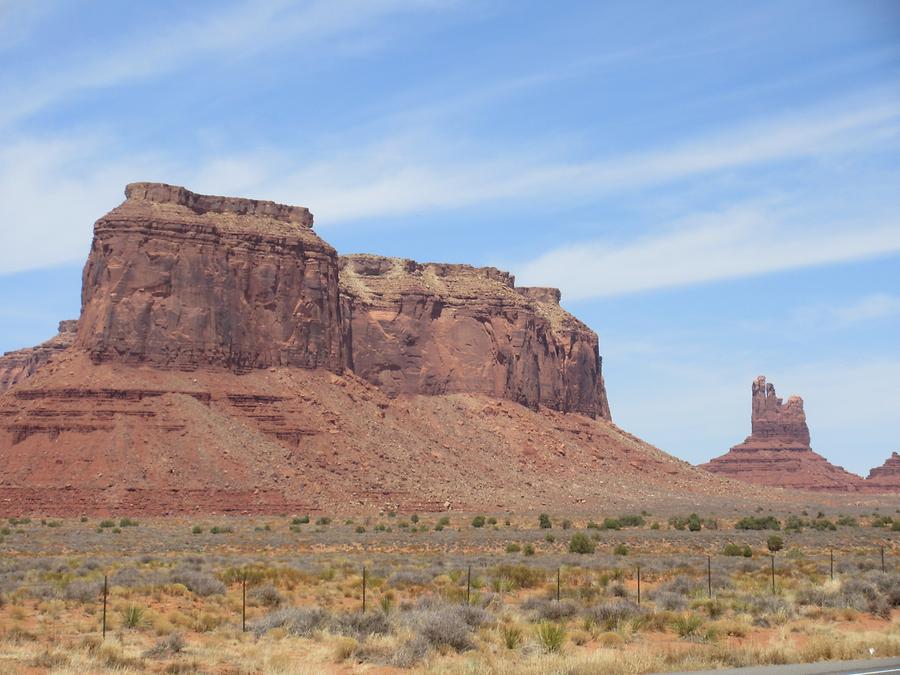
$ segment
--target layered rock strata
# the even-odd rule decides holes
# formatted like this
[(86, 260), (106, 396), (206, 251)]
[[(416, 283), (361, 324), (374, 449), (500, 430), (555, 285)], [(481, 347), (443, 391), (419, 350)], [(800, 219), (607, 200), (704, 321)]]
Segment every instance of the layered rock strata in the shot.
[(547, 288), (516, 288), (512, 275), (491, 267), (426, 263), (367, 255), (354, 255), (340, 258), (344, 319), (349, 327), (353, 371), (390, 394), (442, 394), (468, 392), (509, 399), (534, 408), (541, 405), (558, 410), (609, 418), (609, 409), (603, 384), (597, 334), (561, 308), (559, 290)]
[(868, 489), (875, 491), (893, 492), (900, 491), (900, 454), (894, 451), (882, 466), (871, 469), (865, 481)]
[(137, 182), (126, 187), (126, 201), (96, 222), (92, 247), (83, 275), (82, 308), (76, 346), (90, 354), (95, 363), (113, 361), (181, 369), (223, 367), (238, 372), (273, 366), (325, 368), (339, 373), (345, 360), (340, 325), (336, 251), (312, 232), (312, 216), (307, 209), (254, 200), (198, 195), (179, 187)]
[(49, 361), (56, 355), (71, 347), (75, 340), (77, 321), (60, 321), (58, 328), (58, 334), (49, 340), (35, 347), (23, 349), (5, 353), (0, 359), (0, 393), (29, 377), (40, 367)]
[(830, 463), (811, 449), (809, 433), (802, 398), (793, 395), (785, 402), (777, 396), (774, 385), (766, 382), (765, 376), (759, 376), (751, 385), (751, 435), (727, 453), (700, 466), (708, 471), (750, 483), (803, 490), (847, 492), (864, 490), (865, 486), (862, 478)]

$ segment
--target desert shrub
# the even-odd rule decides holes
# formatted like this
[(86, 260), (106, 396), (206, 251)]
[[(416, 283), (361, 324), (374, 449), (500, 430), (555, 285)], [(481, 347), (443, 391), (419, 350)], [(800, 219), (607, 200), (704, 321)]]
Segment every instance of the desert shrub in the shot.
[(326, 526), (331, 524), (332, 520), (331, 518), (326, 516), (322, 516), (317, 519), (315, 524), (318, 526)]
[(292, 525), (297, 525), (308, 524), (310, 521), (310, 515), (304, 515), (306, 516), (294, 517), (291, 522)]
[(622, 527), (640, 527), (644, 526), (646, 521), (642, 515), (624, 515), (617, 518)]
[(101, 581), (92, 581), (76, 580), (68, 584), (63, 591), (64, 597), (69, 600), (75, 600), (83, 602), (87, 602), (96, 600), (101, 596), (103, 585)]
[(688, 523), (686, 518), (682, 516), (673, 516), (668, 519), (669, 526), (677, 530), (685, 530)]
[(639, 605), (627, 600), (618, 600), (616, 601), (597, 604), (585, 611), (584, 616), (587, 621), (601, 627), (605, 630), (615, 630), (623, 623), (627, 621), (634, 621), (645, 616), (645, 612)]
[(355, 532), (358, 534), (361, 534), (366, 532), (366, 528), (362, 525), (360, 525), (355, 528)]
[(300, 607), (298, 608), (287, 608), (274, 610), (253, 623), (250, 628), (256, 635), (260, 636), (276, 628), (282, 628), (289, 634), (302, 637), (309, 637), (315, 632), (326, 627), (330, 621), (330, 613), (319, 607)]
[(723, 555), (728, 556), (734, 557), (738, 557), (743, 555), (743, 547), (738, 544), (734, 543), (727, 543), (723, 550)]
[(135, 527), (139, 525), (138, 521), (131, 519), (127, 517), (122, 517), (119, 522), (119, 527)]
[(783, 549), (784, 545), (784, 541), (780, 536), (776, 535), (771, 535), (767, 540), (767, 547), (773, 554)]
[(793, 605), (782, 597), (770, 595), (762, 595), (758, 596), (753, 596), (748, 603), (748, 608), (750, 612), (756, 620), (756, 624), (764, 626), (769, 625), (769, 619), (772, 619), (779, 623), (791, 618), (794, 614), (794, 609)]
[(485, 526), (486, 520), (485, 516), (479, 515), (473, 518), (471, 525), (474, 528), (481, 528)]
[(122, 610), (121, 614), (123, 625), (127, 628), (137, 628), (144, 624), (145, 620), (145, 609), (134, 605), (130, 605)]
[(111, 528), (115, 527), (115, 521), (111, 520), (102, 520), (99, 524), (100, 529), (101, 528)]
[(518, 626), (512, 625), (502, 625), (499, 631), (504, 644), (508, 650), (513, 650), (522, 642), (522, 630)]
[(506, 579), (513, 590), (533, 588), (543, 583), (546, 579), (546, 572), (543, 570), (532, 568), (526, 565), (519, 565), (505, 564), (495, 567), (493, 577), (501, 579)]
[(414, 569), (401, 569), (391, 575), (388, 580), (388, 585), (397, 588), (411, 586), (425, 586), (431, 583), (433, 575), (426, 570)]
[(467, 651), (473, 648), (472, 631), (479, 626), (488, 621), (488, 615), (483, 609), (464, 605), (433, 605), (414, 610), (407, 615), (406, 620), (428, 647), (436, 648), (450, 648), (458, 652)]
[(516, 543), (511, 543), (506, 546), (506, 553), (511, 554), (520, 553), (522, 549), (520, 545)]
[(651, 597), (659, 608), (669, 611), (683, 610), (687, 604), (686, 599), (682, 595), (668, 591), (656, 591)]
[(570, 540), (568, 549), (570, 553), (585, 554), (593, 554), (597, 545), (583, 533), (579, 532), (574, 534), (571, 540)]
[(542, 622), (536, 629), (537, 638), (546, 653), (558, 653), (561, 649), (565, 640), (565, 628), (560, 624), (549, 622)]
[(545, 513), (541, 513), (539, 516), (539, 527), (543, 529), (548, 529), (552, 527), (552, 523), (549, 515)]
[(658, 587), (657, 591), (662, 591), (674, 593), (678, 595), (685, 596), (694, 594), (701, 590), (703, 586), (701, 582), (692, 578), (684, 576), (677, 576), (665, 584)]
[(186, 646), (183, 634), (179, 632), (174, 632), (169, 635), (157, 641), (154, 646), (147, 650), (143, 656), (147, 658), (160, 658), (180, 654)]
[(618, 519), (612, 518), (605, 518), (602, 523), (600, 529), (605, 530), (620, 530), (622, 527), (622, 523)]
[(572, 521), (568, 519), (564, 519), (561, 524), (561, 526), (563, 530), (567, 530), (571, 529), (572, 525)]
[(702, 634), (703, 620), (700, 616), (689, 613), (686, 613), (675, 616), (672, 622), (672, 626), (676, 633), (682, 638), (698, 637)]
[(523, 554), (526, 556), (532, 556), (536, 553), (535, 552), (534, 546), (530, 543), (526, 543), (524, 547), (523, 548)]
[(781, 524), (779, 520), (773, 516), (748, 516), (738, 520), (735, 525), (735, 529), (748, 530), (781, 530)]
[(334, 632), (362, 641), (373, 635), (384, 635), (390, 633), (391, 625), (386, 615), (381, 612), (375, 612), (363, 613), (359, 612), (339, 615), (332, 622), (331, 627)]
[(859, 524), (856, 518), (846, 515), (842, 515), (837, 519), (836, 524), (840, 526), (853, 527), (858, 527)]
[(207, 596), (225, 593), (225, 585), (220, 581), (209, 574), (187, 568), (179, 568), (171, 572), (170, 579), (173, 583), (178, 583), (183, 585), (189, 589), (194, 594), (205, 597)]
[(284, 599), (274, 586), (270, 585), (266, 585), (254, 589), (251, 593), (251, 599), (263, 606), (271, 608), (277, 607), (281, 605)]
[(558, 602), (554, 599), (536, 597), (532, 597), (524, 601), (521, 605), (521, 610), (532, 612), (538, 620), (543, 620), (558, 621), (575, 616), (578, 612), (578, 607), (576, 603), (570, 600), (563, 600)]
[(619, 543), (614, 547), (613, 551), (614, 555), (623, 556), (628, 555), (629, 549), (627, 545), (623, 543)]
[(229, 526), (212, 526), (209, 531), (212, 534), (218, 534), (233, 533), (233, 528)]

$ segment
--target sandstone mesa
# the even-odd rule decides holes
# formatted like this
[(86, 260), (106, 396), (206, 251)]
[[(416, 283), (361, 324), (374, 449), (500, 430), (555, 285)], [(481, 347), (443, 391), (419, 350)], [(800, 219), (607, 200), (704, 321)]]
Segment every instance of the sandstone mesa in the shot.
[[(485, 510), (594, 509), (601, 505), (646, 505), (654, 499), (691, 504), (698, 497), (723, 497), (734, 503), (758, 498), (758, 490), (690, 466), (625, 432), (611, 422), (597, 334), (562, 308), (558, 289), (516, 287), (513, 275), (497, 269), (366, 255), (341, 256), (313, 231), (313, 215), (305, 208), (248, 199), (199, 195), (177, 186), (136, 182), (126, 187), (126, 201), (99, 219), (83, 274), (81, 318), (60, 324), (60, 335), (37, 347), (11, 352), (0, 360), (0, 452), (0, 513), (83, 513), (116, 510), (141, 513), (208, 512), (269, 513), (336, 510)], [(764, 380), (754, 384), (753, 435), (707, 469), (780, 486), (776, 473), (805, 471), (792, 487), (804, 489), (858, 489), (863, 480), (831, 465), (811, 451), (801, 400), (780, 401)]]

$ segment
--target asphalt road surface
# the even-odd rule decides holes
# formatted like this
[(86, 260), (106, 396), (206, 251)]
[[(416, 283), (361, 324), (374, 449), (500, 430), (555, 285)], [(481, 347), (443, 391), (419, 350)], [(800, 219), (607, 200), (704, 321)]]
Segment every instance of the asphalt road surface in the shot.
[(718, 675), (875, 675), (900, 674), (900, 658), (889, 658), (847, 661), (838, 661), (822, 662), (811, 664), (803, 664), (776, 666), (765, 666), (709, 671)]

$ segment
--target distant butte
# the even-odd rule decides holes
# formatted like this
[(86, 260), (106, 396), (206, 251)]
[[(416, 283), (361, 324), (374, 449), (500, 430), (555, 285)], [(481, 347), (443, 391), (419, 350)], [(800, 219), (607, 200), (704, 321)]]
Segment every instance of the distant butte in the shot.
[(866, 480), (867, 487), (874, 491), (888, 492), (891, 491), (900, 491), (900, 454), (894, 451), (882, 466), (871, 469)]
[(858, 492), (866, 489), (866, 482), (860, 477), (832, 464), (811, 449), (810, 438), (802, 398), (793, 395), (785, 403), (776, 394), (774, 384), (766, 382), (765, 376), (759, 376), (752, 384), (751, 435), (723, 455), (713, 459), (700, 467), (711, 472), (749, 483), (800, 490), (843, 492)]

